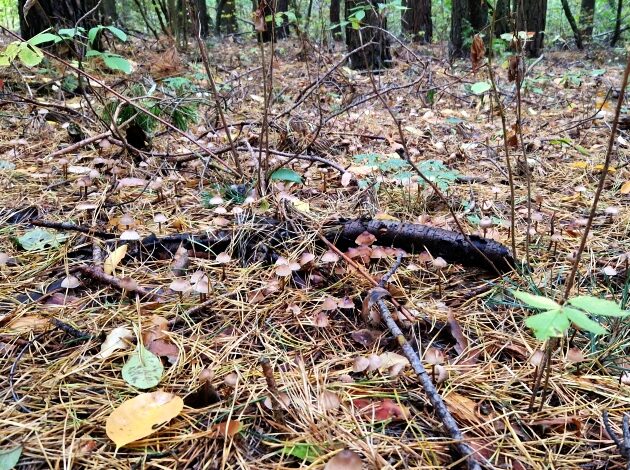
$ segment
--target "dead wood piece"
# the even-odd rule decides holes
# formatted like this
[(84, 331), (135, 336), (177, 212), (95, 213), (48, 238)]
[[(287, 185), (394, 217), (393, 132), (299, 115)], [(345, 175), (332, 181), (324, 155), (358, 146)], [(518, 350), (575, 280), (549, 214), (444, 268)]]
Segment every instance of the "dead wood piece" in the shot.
[(89, 277), (100, 282), (102, 282), (112, 286), (121, 291), (135, 292), (142, 297), (151, 298), (149, 299), (159, 300), (158, 294), (146, 288), (139, 286), (133, 289), (126, 288), (120, 280), (114, 276), (106, 274), (102, 269), (92, 266), (79, 266), (77, 269), (84, 274)]
[(378, 220), (366, 220), (356, 219), (343, 223), (340, 232), (330, 234), (328, 238), (339, 236), (350, 246), (354, 245), (354, 240), (362, 233), (366, 231), (377, 237), (377, 244), (385, 246), (391, 246), (402, 249), (410, 253), (417, 253), (426, 249), (435, 257), (441, 257), (448, 262), (494, 270), (488, 260), (498, 269), (503, 272), (511, 271), (514, 261), (507, 247), (495, 241), (473, 235), (469, 236), (472, 246), (460, 233), (424, 225), (401, 222)]

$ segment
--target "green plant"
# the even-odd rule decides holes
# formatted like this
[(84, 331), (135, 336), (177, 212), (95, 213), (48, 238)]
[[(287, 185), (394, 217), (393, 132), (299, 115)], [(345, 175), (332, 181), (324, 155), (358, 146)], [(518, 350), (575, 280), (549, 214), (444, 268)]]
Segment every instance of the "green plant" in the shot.
[(513, 296), (524, 303), (530, 308), (543, 311), (528, 318), (525, 322), (526, 326), (532, 329), (537, 339), (544, 340), (563, 336), (572, 324), (584, 330), (597, 335), (606, 333), (606, 329), (597, 322), (591, 319), (589, 315), (617, 317), (625, 317), (630, 315), (630, 311), (621, 309), (615, 302), (590, 296), (579, 296), (568, 299), (566, 303), (562, 305), (549, 298), (520, 291), (512, 291)]
[(108, 31), (115, 37), (123, 42), (127, 40), (127, 35), (121, 30), (113, 26), (106, 26), (98, 25), (87, 31), (81, 27), (66, 29), (61, 29), (55, 34), (47, 30), (40, 33), (26, 41), (12, 41), (0, 54), (0, 66), (8, 66), (18, 58), (23, 65), (30, 68), (39, 65), (45, 57), (39, 46), (46, 43), (56, 43), (78, 39), (86, 39), (88, 50), (85, 57), (89, 58), (100, 57), (109, 69), (122, 71), (127, 74), (131, 73), (131, 65), (124, 57), (108, 51), (102, 52), (94, 49), (97, 38), (104, 32)]

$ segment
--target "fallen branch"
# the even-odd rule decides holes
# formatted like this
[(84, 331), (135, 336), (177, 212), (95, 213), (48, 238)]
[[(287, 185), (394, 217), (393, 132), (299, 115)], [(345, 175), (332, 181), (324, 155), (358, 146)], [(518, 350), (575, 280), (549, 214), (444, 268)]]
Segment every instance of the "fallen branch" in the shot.
[(416, 253), (427, 249), (434, 257), (441, 257), (449, 262), (488, 269), (493, 269), (488, 260), (498, 269), (504, 272), (511, 271), (514, 261), (507, 247), (495, 241), (473, 235), (468, 236), (473, 246), (460, 233), (430, 226), (401, 222), (378, 220), (368, 220), (356, 219), (344, 223), (340, 231), (332, 236), (338, 235), (350, 245), (354, 245), (354, 240), (362, 233), (366, 231), (376, 236), (378, 245), (400, 248), (410, 253)]
[(133, 288), (126, 287), (121, 280), (114, 276), (106, 274), (102, 269), (94, 266), (78, 266), (77, 270), (94, 280), (107, 284), (121, 291), (134, 292), (141, 296), (157, 300), (159, 299), (158, 295), (151, 290), (145, 288), (140, 286)]

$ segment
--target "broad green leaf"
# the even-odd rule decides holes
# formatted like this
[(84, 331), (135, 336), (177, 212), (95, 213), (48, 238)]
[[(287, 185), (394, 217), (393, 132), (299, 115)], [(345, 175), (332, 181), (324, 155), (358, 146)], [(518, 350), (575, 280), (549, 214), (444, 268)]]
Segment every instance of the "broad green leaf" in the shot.
[(104, 62), (110, 69), (117, 70), (121, 71), (127, 74), (130, 74), (132, 70), (131, 65), (126, 59), (118, 55), (106, 53), (102, 55)]
[(606, 73), (606, 69), (595, 69), (591, 71), (591, 76), (594, 77), (600, 76)]
[(9, 470), (14, 468), (17, 464), (22, 453), (23, 449), (21, 445), (8, 450), (0, 451), (0, 470)]
[(90, 45), (94, 45), (94, 42), (98, 34), (103, 28), (104, 27), (100, 25), (90, 29), (88, 32), (88, 41)]
[(41, 228), (35, 228), (18, 237), (17, 242), (22, 248), (28, 251), (32, 251), (46, 248), (47, 247), (58, 247), (61, 241), (65, 240), (68, 236), (64, 234), (54, 233)]
[[(58, 34), (64, 38), (72, 38), (76, 36), (78, 34), (76, 28), (63, 28), (58, 30)], [(79, 27), (78, 30), (79, 32), (83, 32), (85, 31), (83, 28)]]
[(471, 86), (471, 91), (476, 94), (479, 95), (483, 94), (491, 89), (491, 85), (489, 82), (483, 81), (481, 82), (477, 82)]
[(48, 42), (52, 42), (56, 43), (62, 40), (58, 35), (50, 33), (45, 32), (41, 32), (26, 42), (32, 46), (36, 46)]
[(37, 65), (42, 61), (44, 56), (40, 49), (36, 47), (32, 46), (29, 47), (25, 42), (22, 48), (21, 46), (18, 56), (22, 63), (27, 67), (33, 67)]
[(534, 330), (534, 335), (541, 340), (546, 340), (552, 337), (561, 337), (570, 326), (570, 322), (566, 313), (559, 309), (555, 310), (551, 310), (537, 314), (527, 318), (525, 322), (526, 326)]
[(106, 29), (107, 29), (116, 37), (120, 40), (124, 42), (127, 40), (127, 36), (125, 32), (114, 26), (107, 26)]
[(590, 332), (597, 335), (606, 333), (606, 329), (601, 326), (598, 322), (592, 320), (583, 312), (579, 310), (569, 307), (563, 307), (563, 310), (567, 315), (570, 321), (578, 327), (582, 329)]
[(292, 182), (300, 184), (302, 183), (302, 179), (300, 175), (294, 171), (290, 169), (286, 168), (280, 168), (274, 172), (271, 176), (271, 180)]
[(148, 389), (158, 385), (162, 377), (164, 369), (162, 362), (158, 357), (139, 344), (136, 350), (122, 368), (122, 377), (127, 383), (139, 389)]
[(505, 33), (501, 34), (500, 38), (506, 41), (511, 42), (514, 38), (515, 37), (513, 33)]
[(568, 300), (568, 303), (589, 313), (596, 315), (621, 317), (630, 315), (630, 311), (622, 310), (617, 303), (611, 301), (590, 296), (579, 296)]
[(364, 10), (360, 10), (356, 12), (354, 16), (356, 20), (356, 21), (360, 21), (364, 19), (366, 14)]
[(288, 444), (283, 447), (282, 452), (285, 455), (289, 455), (294, 457), (302, 461), (311, 462), (315, 461), (319, 457), (323, 454), (322, 449), (318, 446), (313, 444), (305, 443), (297, 443), (293, 444)]
[(99, 51), (95, 50), (88, 50), (85, 56), (88, 57), (97, 57), (102, 55), (103, 54)]
[(539, 309), (549, 310), (551, 309), (556, 310), (561, 308), (561, 306), (553, 300), (546, 297), (542, 296), (535, 295), (520, 291), (510, 291), (514, 297), (519, 300), (531, 307)]

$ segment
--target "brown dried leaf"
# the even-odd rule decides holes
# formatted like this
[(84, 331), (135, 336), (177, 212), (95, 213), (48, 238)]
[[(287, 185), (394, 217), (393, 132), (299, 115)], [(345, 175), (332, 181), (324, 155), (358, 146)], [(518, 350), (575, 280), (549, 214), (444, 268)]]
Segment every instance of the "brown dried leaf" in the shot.
[(485, 56), (485, 46), (483, 40), (479, 34), (475, 34), (473, 38), (471, 49), (471, 59), (473, 72), (476, 72), (480, 67)]

